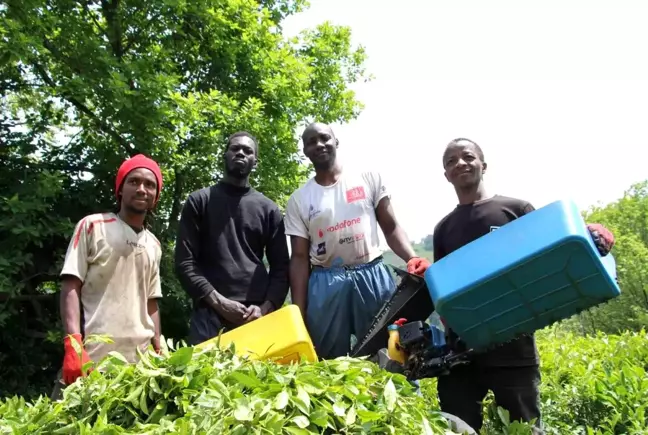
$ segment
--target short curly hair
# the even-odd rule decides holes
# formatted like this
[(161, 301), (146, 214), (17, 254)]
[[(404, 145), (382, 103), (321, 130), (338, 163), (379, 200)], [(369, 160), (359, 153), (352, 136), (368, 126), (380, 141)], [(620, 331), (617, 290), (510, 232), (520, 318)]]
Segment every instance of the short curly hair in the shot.
[(246, 131), (237, 131), (229, 136), (226, 143), (226, 148), (230, 146), (233, 139), (237, 137), (247, 137), (252, 140), (255, 146), (255, 153), (259, 154), (258, 153), (258, 142), (257, 138), (250, 133)]
[(484, 154), (480, 146), (475, 142), (469, 139), (465, 138), (456, 138), (449, 142), (443, 155), (443, 161), (445, 164), (446, 153), (447, 155), (448, 148), (454, 145), (458, 145), (462, 142), (467, 142), (473, 145), (478, 156), (481, 161), (484, 162)]

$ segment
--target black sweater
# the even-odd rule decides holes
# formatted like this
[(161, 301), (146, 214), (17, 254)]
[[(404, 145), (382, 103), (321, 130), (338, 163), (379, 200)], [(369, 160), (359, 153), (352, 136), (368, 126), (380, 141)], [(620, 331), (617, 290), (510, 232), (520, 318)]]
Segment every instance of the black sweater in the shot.
[[(275, 203), (253, 188), (243, 188), (221, 182), (213, 186), (196, 191), (189, 195), (182, 210), (176, 246), (175, 259), (176, 272), (181, 284), (196, 303), (214, 289), (227, 298), (249, 305), (271, 301), (276, 310), (281, 307), (287, 295), (289, 285), (288, 278), (289, 256), (282, 213)], [(264, 249), (270, 268), (269, 273), (263, 263)]]

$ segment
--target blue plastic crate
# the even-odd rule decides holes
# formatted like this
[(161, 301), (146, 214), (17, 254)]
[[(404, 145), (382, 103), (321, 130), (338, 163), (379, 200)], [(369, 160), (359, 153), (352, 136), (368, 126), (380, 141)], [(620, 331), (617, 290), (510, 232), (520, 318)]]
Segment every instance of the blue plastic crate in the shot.
[(615, 262), (611, 253), (602, 258), (598, 252), (576, 205), (570, 201), (556, 201), (483, 236), (431, 265), (425, 273), (425, 279), (437, 312), (468, 346), (476, 350), (513, 339), (521, 334), (533, 332), (618, 296), (620, 292), (616, 279)]

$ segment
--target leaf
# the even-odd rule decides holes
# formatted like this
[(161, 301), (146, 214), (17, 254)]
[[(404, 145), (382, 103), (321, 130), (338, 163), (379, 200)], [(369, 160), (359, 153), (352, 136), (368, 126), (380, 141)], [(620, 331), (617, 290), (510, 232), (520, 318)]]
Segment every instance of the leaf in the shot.
[(384, 416), (378, 412), (360, 409), (356, 411), (356, 412), (362, 423), (372, 422), (380, 420)]
[(300, 428), (304, 429), (308, 427), (310, 423), (308, 418), (304, 416), (298, 416), (290, 420), (294, 423)]
[(345, 423), (348, 426), (352, 426), (355, 422), (357, 417), (357, 413), (356, 412), (355, 407), (351, 406), (346, 416)]
[(326, 427), (328, 423), (328, 415), (326, 411), (324, 409), (320, 408), (315, 410), (310, 414), (309, 418), (312, 423), (318, 426), (322, 427)]
[(183, 347), (174, 352), (171, 356), (168, 361), (169, 364), (176, 367), (181, 366), (187, 365), (191, 360), (193, 352), (193, 347)]
[(276, 396), (275, 401), (275, 409), (281, 410), (285, 408), (288, 404), (290, 396), (286, 390), (283, 390)]
[(232, 372), (230, 375), (235, 381), (249, 388), (255, 388), (261, 385), (261, 382), (257, 379), (256, 379), (241, 372)]
[(334, 415), (335, 415), (339, 417), (345, 417), (346, 414), (344, 405), (342, 403), (338, 402), (333, 405), (333, 409)]
[(394, 411), (397, 400), (397, 393), (393, 382), (391, 378), (387, 382), (385, 386), (383, 394), (384, 394), (385, 401), (388, 411)]
[(149, 411), (147, 401), (147, 397), (146, 390), (145, 386), (142, 386), (142, 392), (140, 396), (139, 404), (139, 408), (141, 409), (144, 414), (149, 415)]
[(116, 363), (120, 362), (124, 364), (124, 365), (129, 364), (128, 360), (122, 355), (120, 353), (113, 351), (112, 351), (107, 354), (111, 357), (111, 363)]
[(139, 405), (139, 398), (144, 388), (142, 385), (139, 385), (134, 388), (128, 396), (124, 399), (126, 402), (130, 402), (133, 406), (138, 407)]
[(235, 409), (233, 414), (235, 419), (239, 421), (252, 421), (253, 419), (254, 413), (247, 400), (243, 399), (237, 400)]

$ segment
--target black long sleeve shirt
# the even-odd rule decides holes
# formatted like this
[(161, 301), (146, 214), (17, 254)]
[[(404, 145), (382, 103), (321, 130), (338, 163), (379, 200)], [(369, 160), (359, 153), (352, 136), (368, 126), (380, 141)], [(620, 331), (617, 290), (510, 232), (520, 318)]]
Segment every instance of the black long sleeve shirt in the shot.
[[(175, 255), (176, 272), (182, 286), (193, 299), (195, 304), (214, 289), (226, 298), (243, 303), (258, 305), (269, 300), (277, 310), (281, 307), (287, 295), (289, 284), (288, 278), (289, 256), (282, 213), (275, 203), (253, 188), (236, 186), (221, 182), (216, 185), (193, 192), (186, 201), (182, 211), (177, 239)], [(263, 262), (264, 250), (269, 264), (269, 272)]]

